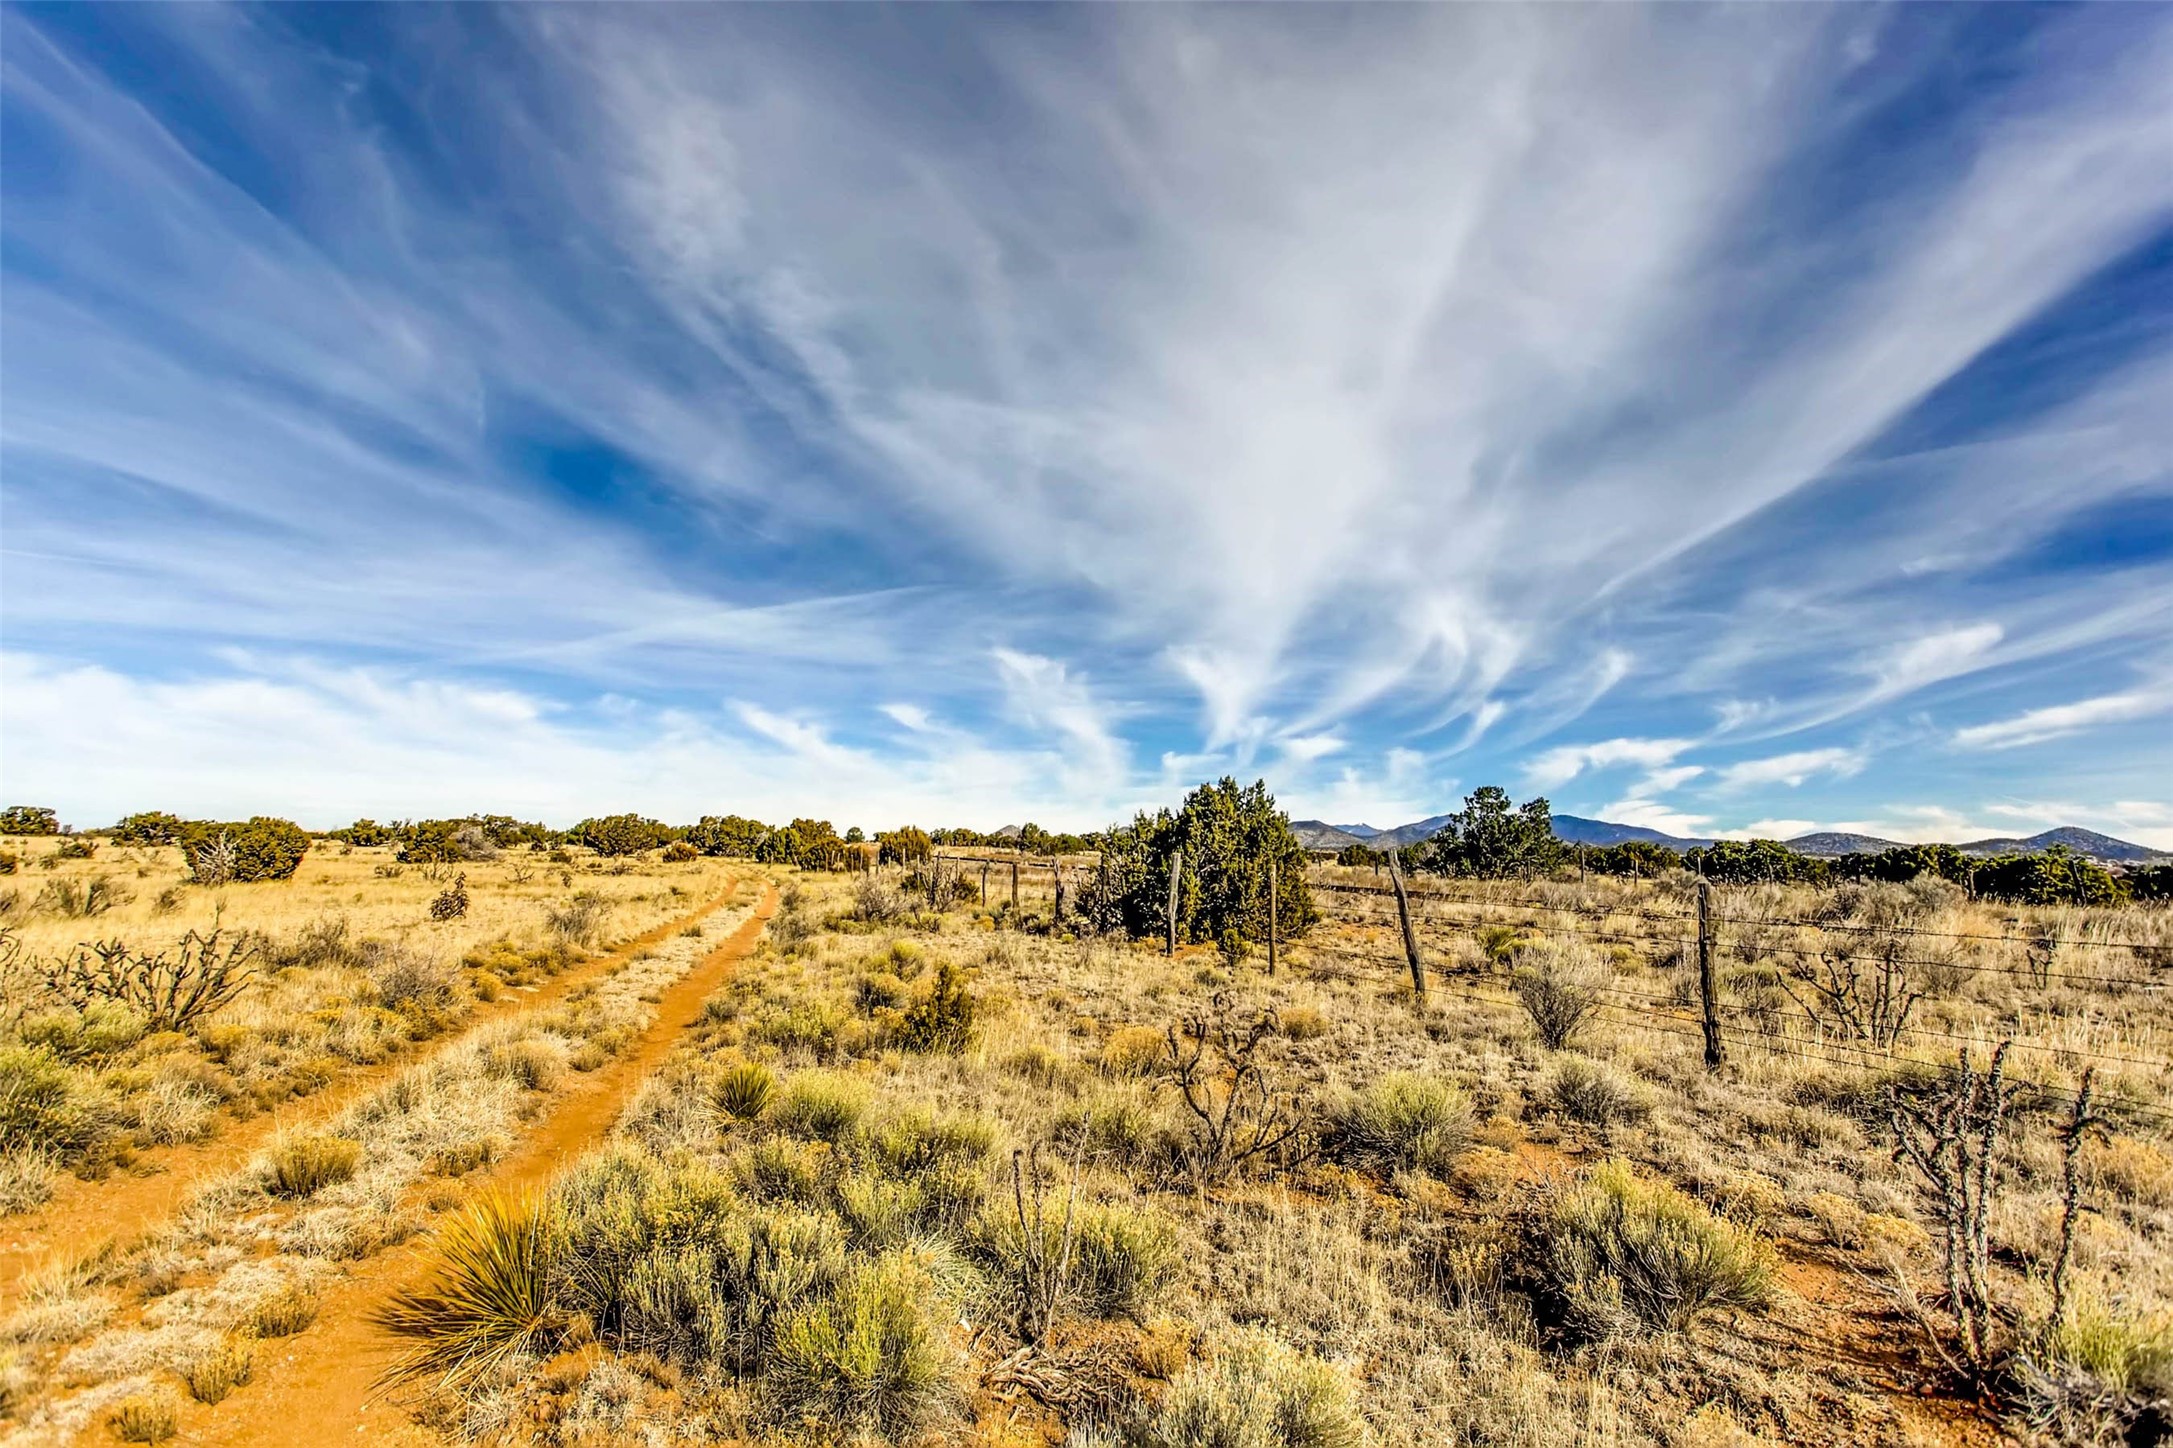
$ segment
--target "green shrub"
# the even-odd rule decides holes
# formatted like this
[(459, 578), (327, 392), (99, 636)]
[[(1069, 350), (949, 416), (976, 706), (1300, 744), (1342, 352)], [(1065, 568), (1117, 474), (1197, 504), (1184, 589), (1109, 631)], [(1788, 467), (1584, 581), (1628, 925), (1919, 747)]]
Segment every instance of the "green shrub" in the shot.
[(110, 1104), (88, 1074), (63, 1062), (45, 1045), (0, 1047), (0, 1151), (31, 1149), (50, 1152), (65, 1160), (77, 1160), (91, 1153), (111, 1132), (115, 1124)]
[(1574, 1057), (1560, 1061), (1548, 1086), (1548, 1100), (1560, 1114), (1605, 1133), (1618, 1125), (1642, 1121), (1651, 1115), (1652, 1104), (1640, 1086), (1599, 1063)]
[(1361, 1091), (1347, 1095), (1327, 1107), (1322, 1148), (1333, 1160), (1387, 1174), (1416, 1168), (1445, 1179), (1457, 1154), (1468, 1144), (1472, 1122), (1472, 1108), (1465, 1094), (1446, 1083), (1414, 1073), (1391, 1073)]
[(93, 1000), (79, 1010), (64, 1008), (46, 1011), (25, 1018), (17, 1030), (24, 1045), (45, 1047), (58, 1057), (71, 1062), (121, 1051), (139, 1042), (149, 1030), (149, 1021), (121, 1001)]
[[(1167, 1218), (1158, 1212), (1129, 1204), (1080, 1200), (1071, 1206), (1069, 1261), (1061, 1304), (1098, 1318), (1128, 1317), (1137, 1320), (1174, 1278), (1178, 1263), (1176, 1236)], [(973, 1234), (974, 1246), (999, 1285), (1015, 1295), (1034, 1290), (1037, 1265), (1063, 1259), (1065, 1214), (1061, 1195), (1044, 1203), (1038, 1249), (1009, 1201), (983, 1215)]]
[(1542, 1296), (1566, 1330), (1579, 1339), (1600, 1340), (1641, 1331), (1681, 1331), (1709, 1310), (1761, 1307), (1769, 1298), (1776, 1263), (1770, 1247), (1752, 1232), (1717, 1217), (1693, 1199), (1663, 1181), (1641, 1178), (1619, 1157), (1590, 1168), (1576, 1183), (1551, 1195), (1526, 1223), (1527, 1253)]
[(871, 1161), (893, 1176), (920, 1175), (954, 1166), (980, 1167), (994, 1149), (997, 1130), (995, 1123), (985, 1117), (911, 1109), (885, 1119), (866, 1134), (865, 1150)]
[(1052, 1126), (1052, 1138), (1066, 1157), (1078, 1154), (1091, 1159), (1105, 1159), (1118, 1166), (1133, 1167), (1146, 1159), (1155, 1142), (1157, 1122), (1153, 1112), (1134, 1095), (1117, 1092), (1102, 1092), (1061, 1110)]
[(209, 885), (288, 879), (293, 876), (310, 845), (309, 835), (291, 821), (262, 816), (240, 823), (191, 822), (184, 827), (179, 841), (194, 880)]
[(598, 854), (609, 857), (633, 855), (665, 845), (672, 837), (672, 829), (660, 822), (630, 813), (583, 820), (567, 832), (566, 838), (573, 843), (587, 846)]
[(837, 1144), (852, 1132), (864, 1115), (869, 1103), (868, 1087), (852, 1078), (831, 1073), (808, 1071), (791, 1076), (771, 1108), (770, 1124), (790, 1135)]
[(19, 805), (0, 810), (0, 835), (31, 836), (44, 836), (58, 834), (60, 829), (56, 811), (50, 808)]
[(910, 992), (905, 982), (897, 976), (886, 971), (877, 971), (857, 977), (854, 989), (855, 1006), (864, 1014), (871, 1015), (878, 1010), (900, 1008), (910, 999)]
[(415, 1344), (385, 1371), (386, 1381), (434, 1381), (451, 1390), (549, 1341), (561, 1319), (552, 1295), (563, 1238), (555, 1209), (539, 1198), (492, 1195), (476, 1202), (444, 1228), (437, 1242), (437, 1278), (423, 1290), (398, 1292), (375, 1316), (378, 1326)]
[(663, 849), (662, 860), (671, 863), (685, 863), (699, 858), (700, 852), (695, 846), (684, 841), (674, 841)]
[(595, 1325), (601, 1339), (619, 1351), (647, 1351), (691, 1367), (727, 1362), (743, 1374), (755, 1366), (779, 1314), (830, 1291), (845, 1269), (844, 1243), (834, 1221), (803, 1211), (748, 1206), (737, 1199), (725, 1178), (698, 1163), (670, 1167), (635, 1150), (618, 1149), (590, 1158), (554, 1192), (564, 1232), (560, 1301)]
[(837, 1055), (840, 1029), (847, 1023), (843, 1013), (827, 1001), (797, 1001), (787, 1009), (767, 1015), (756, 1026), (751, 1034), (756, 1041), (774, 1046), (782, 1051), (801, 1050), (822, 1061), (832, 1060)]
[(788, 1201), (811, 1207), (826, 1200), (826, 1176), (834, 1157), (824, 1144), (775, 1139), (755, 1143), (738, 1162), (738, 1174), (747, 1194), (762, 1202)]
[(324, 1134), (306, 1134), (287, 1138), (272, 1145), (266, 1157), (267, 1189), (275, 1195), (293, 1199), (307, 1198), (323, 1188), (352, 1179), (360, 1165), (361, 1147), (356, 1141)]
[(897, 1440), (925, 1427), (943, 1411), (953, 1394), (944, 1334), (931, 1282), (918, 1263), (904, 1253), (891, 1253), (852, 1270), (828, 1300), (798, 1308), (785, 1316), (775, 1332), (764, 1384), (770, 1408), (781, 1421), (796, 1428), (846, 1436), (868, 1432)]
[(1158, 1412), (1149, 1421), (1140, 1437), (1145, 1448), (1356, 1448), (1365, 1441), (1365, 1430), (1346, 1374), (1333, 1366), (1293, 1349), (1258, 1329), (1231, 1332), (1209, 1361), (1191, 1365), (1176, 1377)]
[(979, 1004), (951, 962), (942, 962), (929, 992), (908, 1009), (896, 1032), (897, 1043), (907, 1050), (954, 1054), (962, 1050), (970, 1039)]

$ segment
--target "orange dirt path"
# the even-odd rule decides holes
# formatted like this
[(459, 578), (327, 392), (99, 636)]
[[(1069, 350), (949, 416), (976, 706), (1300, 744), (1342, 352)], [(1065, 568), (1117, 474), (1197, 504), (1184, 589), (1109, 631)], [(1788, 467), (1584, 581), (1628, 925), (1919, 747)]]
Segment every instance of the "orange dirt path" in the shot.
[(739, 883), (691, 912), (653, 928), (531, 989), (510, 989), (495, 1002), (480, 1003), (456, 1035), (421, 1042), (378, 1063), (360, 1067), (283, 1111), (270, 1111), (231, 1125), (207, 1141), (144, 1153), (134, 1171), (93, 1181), (65, 1177), (46, 1206), (8, 1222), (0, 1246), (0, 1307), (13, 1300), (23, 1281), (56, 1259), (79, 1260), (103, 1242), (129, 1240), (172, 1216), (204, 1182), (238, 1169), (280, 1129), (324, 1121), (417, 1060), (506, 1015), (554, 1001), (723, 908), (739, 888)]
[[(376, 1394), (376, 1378), (396, 1350), (396, 1344), (371, 1324), (372, 1313), (395, 1291), (422, 1286), (435, 1265), (427, 1236), (360, 1265), (346, 1280), (324, 1292), (317, 1323), (296, 1337), (258, 1344), (258, 1379), (215, 1408), (184, 1404), (181, 1440), (193, 1444), (257, 1447), (348, 1443), (376, 1445), (436, 1445), (438, 1436), (412, 1422), (403, 1407)], [(699, 1014), (704, 1000), (754, 946), (779, 900), (771, 885), (750, 920), (664, 992), (652, 1023), (630, 1051), (605, 1067), (569, 1084), (510, 1156), (474, 1183), (478, 1190), (521, 1189), (546, 1181), (606, 1134), (634, 1094)]]

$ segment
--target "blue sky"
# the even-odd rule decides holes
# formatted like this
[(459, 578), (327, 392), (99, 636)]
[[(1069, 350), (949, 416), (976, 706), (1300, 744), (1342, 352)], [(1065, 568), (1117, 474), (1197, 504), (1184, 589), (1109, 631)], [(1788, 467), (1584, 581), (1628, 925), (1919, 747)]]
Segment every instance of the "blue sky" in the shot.
[(101, 7), (4, 10), (4, 295), (0, 295), (0, 789), (91, 825), (138, 807), (340, 821), (486, 808), (562, 821), (603, 809), (1089, 827), (1222, 772), (1265, 776), (1295, 813), (1382, 825), (1443, 811), (1482, 782), (1549, 794), (1558, 810), (1700, 833), (1848, 827), (1933, 839), (2079, 823), (2173, 848), (2173, 8), (1523, 8)]

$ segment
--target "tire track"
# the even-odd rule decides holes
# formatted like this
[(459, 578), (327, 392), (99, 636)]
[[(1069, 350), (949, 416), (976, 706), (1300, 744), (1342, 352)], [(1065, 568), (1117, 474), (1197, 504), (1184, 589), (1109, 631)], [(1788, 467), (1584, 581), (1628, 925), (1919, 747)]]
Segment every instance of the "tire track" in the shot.
[(510, 989), (493, 1002), (480, 1002), (457, 1032), (418, 1043), (377, 1063), (356, 1068), (333, 1084), (300, 1100), (292, 1111), (271, 1110), (232, 1125), (206, 1141), (147, 1152), (139, 1159), (152, 1169), (90, 1181), (65, 1177), (44, 1207), (6, 1222), (6, 1240), (0, 1242), (0, 1312), (13, 1305), (25, 1281), (56, 1261), (79, 1259), (106, 1242), (123, 1244), (174, 1215), (204, 1183), (239, 1169), (279, 1131), (324, 1122), (403, 1070), (512, 1014), (555, 1002), (724, 908), (745, 882), (743, 878), (690, 913), (665, 922), (528, 990)]
[[(215, 1409), (186, 1403), (182, 1420), (184, 1442), (240, 1448), (283, 1448), (297, 1444), (425, 1445), (441, 1440), (411, 1422), (404, 1408), (374, 1393), (377, 1377), (398, 1347), (370, 1323), (373, 1311), (397, 1291), (422, 1286), (434, 1269), (433, 1233), (362, 1263), (343, 1281), (323, 1293), (317, 1323), (296, 1337), (259, 1345), (259, 1378)], [(749, 920), (664, 992), (651, 1023), (630, 1050), (565, 1090), (507, 1157), (474, 1184), (481, 1190), (515, 1190), (541, 1184), (604, 1137), (634, 1095), (699, 1015), (704, 999), (729, 976), (731, 968), (751, 951), (778, 905), (778, 891), (771, 884)]]

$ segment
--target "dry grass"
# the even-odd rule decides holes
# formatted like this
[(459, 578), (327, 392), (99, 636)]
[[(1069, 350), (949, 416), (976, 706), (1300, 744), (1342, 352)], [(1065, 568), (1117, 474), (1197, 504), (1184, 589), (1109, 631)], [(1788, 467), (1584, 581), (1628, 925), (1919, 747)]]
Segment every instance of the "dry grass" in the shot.
[[(552, 1194), (568, 1243), (481, 1353), (454, 1347), (459, 1392), (424, 1402), (434, 1421), (475, 1437), (952, 1441), (1064, 1429), (1084, 1443), (1250, 1442), (1280, 1414), (1285, 1442), (1656, 1448), (1702, 1442), (1918, 1443), (1924, 1420), (1855, 1357), (1867, 1344), (1905, 1365), (1925, 1354), (1867, 1283), (1895, 1269), (1934, 1291), (1926, 1202), (1885, 1152), (1885, 1093), (1913, 1089), (1958, 1048), (2015, 1036), (2020, 1098), (1988, 1245), (2017, 1323), (2040, 1323), (2059, 1221), (2058, 1102), (2090, 1052), (2161, 1060), (2173, 1052), (2173, 1002), (2134, 985), (2135, 960), (2077, 940), (2173, 940), (2163, 913), (1994, 910), (1938, 892), (1723, 892), (1721, 966), (1740, 1043), (1715, 1075), (1668, 1003), (1690, 1000), (1679, 931), (1649, 917), (1683, 909), (1677, 883), (1518, 883), (1481, 909), (1418, 898), (1421, 936), (1444, 988), (1414, 1010), (1391, 926), (1333, 919), (1286, 951), (1278, 978), (1201, 953), (1003, 928), (978, 909), (865, 908), (859, 881), (800, 879), (795, 902), (625, 1114), (616, 1139)], [(321, 1130), (360, 1145), (353, 1176), (298, 1199), (268, 1197), (254, 1176), (212, 1186), (195, 1216), (125, 1260), (46, 1286), (11, 1322), (33, 1420), (60, 1380), (121, 1385), (127, 1372), (186, 1371), (271, 1304), (410, 1231), (452, 1174), (510, 1150), (543, 1099), (632, 1040), (652, 1000), (703, 948), (677, 936), (578, 999), (440, 1046)], [(2075, 1248), (2076, 1306), (2044, 1371), (2071, 1415), (2082, 1383), (2115, 1395), (2156, 1391), (2173, 1282), (2173, 1171), (2164, 1073), (2108, 1064), (2098, 1077), (2110, 1122), (2080, 1157), (2089, 1205)], [(1941, 956), (1894, 1054), (1843, 1055), (1775, 985), (1819, 946), (1810, 919), (1948, 933), (2062, 933), (2052, 972), (2039, 984), (2029, 951), (1991, 942)], [(1196, 1122), (1168, 1081), (1168, 1030), (1215, 1011), (1274, 1023), (1256, 1047), (1263, 1088), (1302, 1115), (1300, 1136), (1209, 1184), (1186, 1168)], [(303, 1050), (371, 1051), (386, 994), (331, 1000), (318, 986), (353, 969), (320, 932), (321, 961), (255, 991), (239, 1078), (286, 1021)], [(1518, 970), (1610, 992), (1550, 1051), (1514, 989)], [(459, 975), (509, 989), (548, 976), (552, 938), (535, 907), (526, 935)], [(56, 1109), (91, 1113), (147, 1096), (152, 1074), (63, 1100)], [(436, 930), (482, 928), (500, 902), (487, 867), (469, 867), (474, 916)], [(415, 910), (438, 887), (367, 877)], [(1594, 949), (1559, 932), (1565, 920), (1626, 939)], [(163, 1067), (163, 1100), (188, 1097), (200, 1078)], [(582, 888), (622, 889), (642, 876), (578, 876)], [(12, 1170), (35, 1196), (41, 1157)]]

